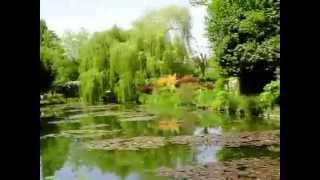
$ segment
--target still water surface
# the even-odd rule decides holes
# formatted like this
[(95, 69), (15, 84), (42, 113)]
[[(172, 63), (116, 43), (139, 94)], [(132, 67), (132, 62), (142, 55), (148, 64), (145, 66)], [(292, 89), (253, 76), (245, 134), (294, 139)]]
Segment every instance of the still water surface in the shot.
[[(65, 131), (72, 131), (76, 133), (85, 131), (84, 135), (92, 134), (95, 135), (100, 131), (106, 131), (109, 133), (103, 135), (103, 138), (127, 138), (141, 136), (164, 136), (189, 135), (214, 134), (220, 134), (226, 132), (251, 131), (261, 131), (265, 130), (278, 129), (279, 125), (278, 121), (257, 119), (238, 119), (215, 113), (195, 110), (183, 110), (176, 116), (168, 115), (151, 115), (142, 108), (137, 106), (122, 107), (107, 105), (93, 106), (89, 108), (84, 108), (78, 105), (61, 105), (57, 106), (48, 106), (41, 109), (43, 117), (41, 121), (40, 173), (41, 179), (72, 180), (162, 180), (171, 178), (156, 176), (156, 170), (162, 167), (177, 168), (193, 165), (232, 159), (243, 157), (277, 156), (279, 155), (269, 151), (266, 147), (226, 148), (218, 146), (206, 145), (191, 146), (187, 145), (168, 145), (160, 148), (135, 151), (115, 151), (87, 150), (81, 143), (82, 137), (72, 137), (54, 136)], [(47, 114), (56, 116), (51, 118), (45, 118)], [(88, 138), (102, 138), (98, 136), (94, 137)]]

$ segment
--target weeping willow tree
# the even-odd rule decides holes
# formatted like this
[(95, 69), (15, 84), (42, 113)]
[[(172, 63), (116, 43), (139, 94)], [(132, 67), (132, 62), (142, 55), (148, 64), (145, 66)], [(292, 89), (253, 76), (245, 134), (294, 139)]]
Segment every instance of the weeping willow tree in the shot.
[(114, 46), (114, 44), (121, 42), (125, 42), (127, 39), (127, 33), (118, 28), (119, 27), (114, 26), (111, 30), (94, 34), (93, 36), (85, 46), (81, 48), (80, 53), (80, 83), (81, 81), (80, 90), (80, 94), (83, 101), (92, 104), (101, 101), (105, 91), (106, 90), (110, 89), (109, 79), (110, 75), (110, 48)]
[[(139, 57), (139, 53), (138, 53), (136, 45), (130, 41), (126, 42), (120, 43), (111, 48), (110, 53), (110, 81), (109, 79), (111, 89), (114, 91), (117, 96), (119, 102), (125, 102), (135, 100), (137, 97), (136, 88), (139, 84), (144, 83), (145, 75), (143, 67), (143, 58)], [(124, 52), (125, 49), (125, 54)]]
[(184, 62), (189, 56), (190, 48), (189, 44), (190, 34), (190, 15), (186, 8), (174, 6), (170, 6), (159, 10), (149, 12), (133, 24), (133, 28), (129, 31), (125, 31), (115, 26), (110, 30), (94, 34), (87, 46), (82, 49), (81, 54), (80, 76), (81, 86), (81, 96), (84, 101), (91, 104), (101, 101), (106, 91), (114, 93), (120, 103), (138, 100), (138, 87), (146, 83), (148, 79), (174, 73), (181, 74), (189, 73), (190, 71)]

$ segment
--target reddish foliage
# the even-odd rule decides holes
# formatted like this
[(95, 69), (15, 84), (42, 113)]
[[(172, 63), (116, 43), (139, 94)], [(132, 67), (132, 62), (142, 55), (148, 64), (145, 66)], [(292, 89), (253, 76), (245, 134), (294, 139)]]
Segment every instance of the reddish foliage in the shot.
[(194, 77), (191, 75), (187, 75), (182, 77), (181, 77), (177, 80), (175, 85), (177, 86), (175, 87), (179, 87), (181, 84), (192, 83), (198, 83), (199, 81), (199, 79), (195, 77)]
[(151, 94), (154, 88), (152, 84), (148, 84), (144, 85), (140, 87), (140, 91), (147, 94)]
[(212, 89), (214, 88), (214, 84), (212, 83), (207, 83), (206, 86), (206, 88), (211, 90)]

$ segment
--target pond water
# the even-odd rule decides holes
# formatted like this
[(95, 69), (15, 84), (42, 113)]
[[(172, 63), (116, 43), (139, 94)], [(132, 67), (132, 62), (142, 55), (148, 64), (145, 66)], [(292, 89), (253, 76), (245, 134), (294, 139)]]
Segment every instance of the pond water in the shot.
[(96, 150), (88, 149), (83, 143), (98, 139), (129, 138), (144, 136), (168, 137), (182, 135), (190, 135), (197, 136), (205, 134), (222, 134), (226, 132), (259, 131), (279, 129), (279, 120), (245, 119), (239, 119), (222, 115), (223, 114), (190, 109), (180, 109), (179, 113), (161, 114), (151, 114), (144, 108), (140, 106), (101, 105), (97, 106), (86, 107), (76, 104), (69, 105), (60, 105), (41, 107), (41, 126), (40, 137), (41, 141), (40, 152), (40, 173), (41, 179), (73, 180), (147, 180), (151, 179), (156, 180), (169, 179), (171, 178), (156, 176), (157, 169), (165, 167), (170, 168), (176, 168), (246, 157), (261, 157), (265, 156), (274, 157), (279, 157), (279, 153), (272, 151), (267, 147), (250, 147), (228, 148), (220, 146), (208, 145), (203, 144), (195, 146), (187, 145), (167, 145), (155, 148), (136, 150)]

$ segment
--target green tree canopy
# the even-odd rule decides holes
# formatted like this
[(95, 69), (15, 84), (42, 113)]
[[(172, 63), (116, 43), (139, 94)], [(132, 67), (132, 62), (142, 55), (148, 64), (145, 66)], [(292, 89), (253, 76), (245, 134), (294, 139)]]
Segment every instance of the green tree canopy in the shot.
[(79, 76), (80, 52), (80, 48), (87, 43), (89, 34), (84, 30), (77, 33), (71, 32), (66, 32), (60, 39), (53, 31), (49, 30), (44, 20), (40, 20), (40, 68), (41, 72), (42, 80), (41, 86), (43, 90), (47, 90), (54, 84), (64, 83), (64, 82), (77, 80)]
[(95, 103), (101, 100), (106, 90), (112, 91), (116, 96), (119, 102), (137, 101), (139, 94), (137, 90), (138, 86), (145, 84), (149, 78), (158, 77), (164, 74), (179, 73), (183, 73), (187, 72), (186, 67), (182, 62), (189, 57), (188, 53), (190, 33), (190, 16), (187, 9), (175, 6), (170, 6), (159, 10), (149, 12), (134, 23), (131, 30), (126, 31), (116, 26), (107, 31), (96, 33), (91, 37), (87, 45), (82, 48), (80, 52), (81, 63), (80, 68), (81, 94), (83, 101), (90, 103)]
[(57, 71), (57, 67), (56, 62), (60, 61), (63, 57), (63, 48), (60, 46), (58, 37), (56, 35), (53, 31), (49, 30), (47, 26), (45, 21), (40, 19), (40, 75), (41, 79), (40, 84), (40, 91), (43, 92), (48, 91), (51, 86), (53, 82), (56, 77)]
[(280, 62), (280, 15), (280, 0), (274, 0), (269, 1), (263, 0), (212, 0), (208, 6), (208, 18), (207, 25), (209, 40), (214, 50), (215, 58), (223, 69), (224, 74), (228, 76), (240, 76), (243, 74), (253, 72), (273, 72)]

